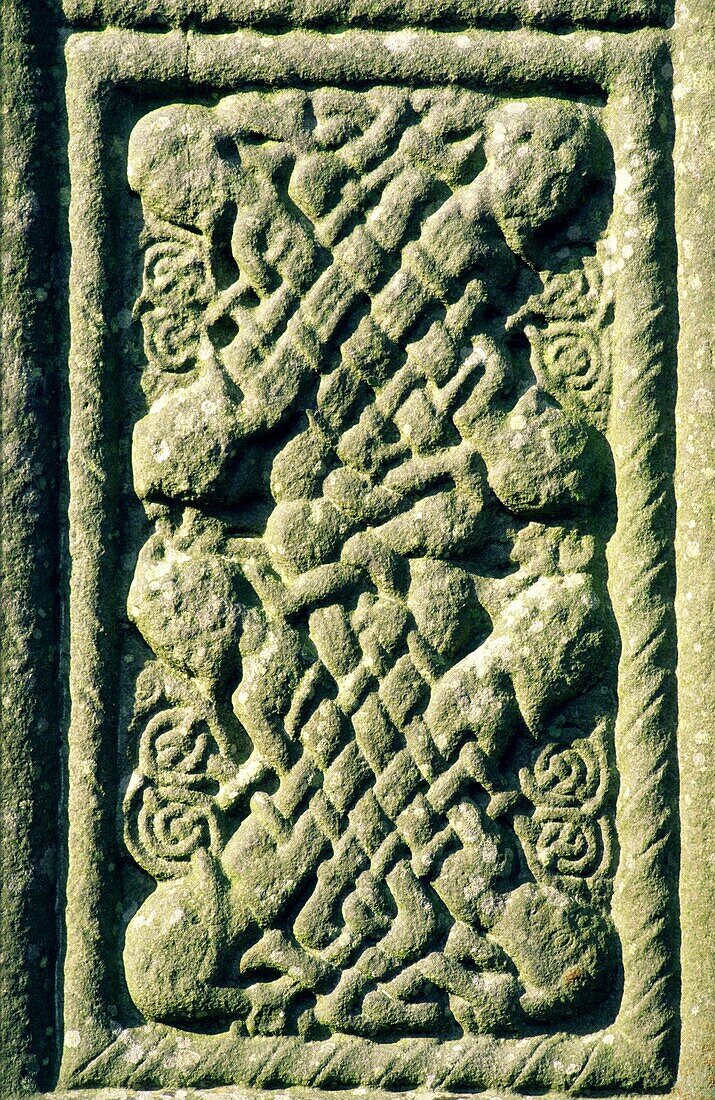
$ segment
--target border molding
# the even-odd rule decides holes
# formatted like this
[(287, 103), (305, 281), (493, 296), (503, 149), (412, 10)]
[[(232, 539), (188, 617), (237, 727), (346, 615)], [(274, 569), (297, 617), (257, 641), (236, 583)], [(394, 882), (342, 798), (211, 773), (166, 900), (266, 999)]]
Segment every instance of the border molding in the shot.
[(397, 30), (406, 26), (444, 29), (484, 27), (513, 29), (522, 26), (552, 29), (593, 28), (632, 30), (644, 26), (669, 26), (672, 20), (673, 0), (540, 0), (539, 4), (531, 0), (62, 0), (66, 19), (79, 29), (102, 29), (110, 26), (139, 29), (201, 29), (212, 32), (248, 27), (271, 29), (276, 32), (301, 27), (359, 27)]
[(62, 131), (63, 110), (60, 89), (54, 77), (60, 46), (52, 0), (5, 0), (0, 8), (0, 180), (2, 185), (0, 238), (1, 322), (0, 432), (2, 436), (0, 506), (0, 954), (0, 1096), (14, 1098), (51, 1085), (58, 1068), (55, 971), (59, 944), (56, 901), (65, 853), (60, 822), (62, 692), (60, 666), (61, 541), (63, 528), (59, 498), (63, 487), (62, 434), (62, 384), (66, 354), (64, 324), (66, 293), (59, 194), (64, 150), (56, 138)]
[(682, 986), (682, 1028), (679, 1077), (675, 1093), (684, 1100), (711, 1100), (715, 1093), (715, 725), (715, 391), (715, 104), (715, 24), (711, 0), (678, 1), (673, 53), (676, 136), (674, 155), (680, 316), (675, 485), (678, 508), (675, 548), (678, 585), (676, 600), (678, 647), (681, 856), (680, 874)]

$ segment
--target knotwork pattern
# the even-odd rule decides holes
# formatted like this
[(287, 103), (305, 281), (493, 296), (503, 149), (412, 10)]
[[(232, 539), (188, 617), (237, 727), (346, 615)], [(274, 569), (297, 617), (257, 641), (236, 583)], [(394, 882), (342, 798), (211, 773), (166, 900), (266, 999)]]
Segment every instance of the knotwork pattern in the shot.
[(145, 115), (130, 137), (129, 181), (141, 197), (145, 225), (143, 286), (135, 310), (144, 331), (146, 415), (135, 425), (133, 483), (155, 528), (139, 554), (127, 609), (150, 650), (137, 683), (132, 731), (137, 759), (124, 802), (126, 844), (135, 861), (158, 883), (128, 924), (123, 958), (130, 995), (146, 1019), (166, 1022), (229, 1021), (239, 1036), (441, 1036), (546, 1032), (575, 1015), (598, 1022), (615, 1014), (620, 950), (609, 912), (617, 853), (613, 730), (618, 643), (606, 587), (605, 547), (614, 523), (610, 453), (605, 438), (610, 392), (610, 299), (602, 239), (610, 209), (610, 152), (595, 106), (558, 99), (502, 100), (470, 89), (242, 92), (210, 107), (178, 104)]

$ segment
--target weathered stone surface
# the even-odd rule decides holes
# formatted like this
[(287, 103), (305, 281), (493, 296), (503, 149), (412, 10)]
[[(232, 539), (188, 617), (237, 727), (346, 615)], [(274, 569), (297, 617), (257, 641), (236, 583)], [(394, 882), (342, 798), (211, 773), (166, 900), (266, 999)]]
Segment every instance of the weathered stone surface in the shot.
[(4, 55), (28, 106), (24, 116), (5, 89), (5, 406), (5, 580), (3, 812), (6, 1094), (202, 1096), (400, 1092), (715, 1096), (712, 886), (711, 635), (707, 598), (712, 575), (711, 339), (707, 332), (709, 100), (698, 99), (701, 16), (645, 3), (334, 5), (81, 3), (56, 11), (8, 6)]

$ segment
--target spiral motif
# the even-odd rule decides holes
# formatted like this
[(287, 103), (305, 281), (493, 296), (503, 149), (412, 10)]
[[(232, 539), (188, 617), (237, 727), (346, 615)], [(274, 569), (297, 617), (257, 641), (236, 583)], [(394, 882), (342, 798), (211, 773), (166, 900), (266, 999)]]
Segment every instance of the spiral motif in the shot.
[(587, 416), (601, 431), (605, 426), (611, 386), (611, 373), (606, 332), (607, 314), (612, 296), (603, 288), (601, 273), (598, 264), (589, 264), (583, 269), (572, 272), (555, 274), (546, 280), (542, 293), (535, 296), (525, 315), (540, 319), (540, 324), (525, 324), (524, 331), (532, 347), (532, 365), (542, 386), (566, 406), (576, 403), (579, 414)]
[(522, 816), (515, 821), (530, 867), (537, 878), (560, 876), (565, 879), (564, 886), (570, 892), (587, 890), (586, 899), (596, 891), (602, 901), (611, 896), (607, 876), (611, 873), (615, 850), (612, 811), (605, 805), (609, 801), (610, 783), (606, 731), (602, 723), (588, 738), (575, 739), (570, 743), (549, 743), (541, 750), (531, 769), (522, 769), (519, 776), (522, 792), (534, 807), (533, 816)]
[(584, 324), (570, 321), (556, 321), (541, 332), (531, 328), (529, 334), (537, 353), (542, 373), (548, 389), (558, 396), (562, 395), (591, 400), (602, 398), (608, 386), (608, 366), (597, 331)]
[(562, 322), (550, 326), (545, 330), (542, 351), (542, 358), (547, 378), (561, 387), (566, 387), (581, 391), (591, 391), (603, 385), (603, 358), (599, 342), (595, 334), (585, 326)]
[(144, 299), (154, 302), (158, 299), (165, 301), (168, 295), (185, 302), (190, 301), (200, 304), (209, 301), (211, 290), (208, 278), (205, 257), (198, 248), (173, 240), (162, 240), (146, 249), (144, 269), (144, 283), (139, 303)]
[(567, 817), (559, 816), (545, 817), (535, 823), (537, 827), (535, 846), (537, 858), (544, 870), (560, 875), (590, 877), (597, 873), (603, 861), (604, 846), (599, 824), (591, 818), (577, 812)]
[(196, 718), (189, 708), (173, 707), (158, 713), (148, 723), (140, 741), (140, 768), (146, 777), (171, 786), (191, 786), (202, 780), (206, 775), (212, 750), (212, 738), (204, 722)]
[(156, 879), (166, 879), (180, 876), (186, 872), (188, 861), (201, 848), (218, 855), (221, 838), (216, 812), (209, 798), (182, 789), (158, 788), (143, 785), (140, 780), (128, 791), (125, 803), (125, 841), (130, 852), (139, 865)]
[(536, 807), (579, 808), (585, 813), (596, 813), (603, 801), (608, 775), (608, 768), (602, 736), (598, 732), (590, 738), (579, 739), (569, 745), (550, 743), (540, 752), (531, 771), (523, 768), (520, 773), (520, 782), (523, 793)]
[(145, 262), (143, 290), (136, 307), (142, 319), (145, 352), (150, 363), (165, 371), (180, 372), (190, 369), (196, 360), (203, 331), (202, 313), (210, 299), (211, 291), (205, 259), (197, 249), (171, 240), (157, 243), (147, 250)]
[(198, 311), (190, 310), (182, 315), (179, 311), (157, 308), (143, 314), (144, 340), (145, 353), (149, 362), (167, 372), (178, 373), (192, 369), (198, 354), (201, 336)]

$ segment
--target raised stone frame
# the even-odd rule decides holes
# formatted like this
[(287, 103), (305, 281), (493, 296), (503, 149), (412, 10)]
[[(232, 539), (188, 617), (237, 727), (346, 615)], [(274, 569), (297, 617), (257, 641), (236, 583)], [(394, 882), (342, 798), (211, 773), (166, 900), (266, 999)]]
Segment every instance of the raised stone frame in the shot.
[[(46, 943), (56, 895), (29, 887), (42, 851), (34, 832), (23, 833), (23, 814), (52, 813), (65, 798), (68, 827), (66, 885), (57, 895), (65, 930), (56, 983), (64, 1047), (59, 1087), (74, 1096), (132, 1096), (103, 1090), (218, 1085), (260, 1088), (480, 1091), (660, 1094), (674, 1088), (683, 1099), (713, 1095), (712, 887), (703, 882), (706, 846), (711, 840), (712, 768), (707, 765), (707, 649), (712, 637), (701, 621), (711, 583), (693, 529), (705, 524), (701, 504), (707, 483), (708, 399), (713, 351), (691, 293), (708, 269), (693, 262), (692, 240), (707, 248), (710, 226), (697, 201), (699, 160), (677, 140), (676, 159), (683, 172), (675, 210), (670, 32), (656, 29), (548, 34), (541, 30), (344, 30), (328, 35), (296, 28), (278, 36), (247, 29), (218, 34), (176, 30), (160, 33), (112, 29), (71, 34), (66, 44), (70, 187), (69, 546), (70, 559), (68, 668), (71, 704), (68, 732), (67, 787), (39, 788), (61, 757), (17, 749), (46, 735), (36, 710), (17, 708), (3, 762), (3, 808), (12, 822), (3, 842), (5, 891), (37, 902), (9, 903), (3, 929), (9, 946), (6, 1095), (11, 1099), (48, 1080), (28, 1004), (28, 945)], [(609, 135), (616, 159), (614, 216), (650, 226), (615, 279), (613, 402), (618, 411), (609, 439), (615, 463), (618, 522), (608, 547), (609, 589), (621, 638), (615, 746), (619, 785), (616, 820), (620, 851), (612, 911), (624, 950), (624, 983), (617, 1021), (600, 1034), (506, 1039), (477, 1036), (459, 1042), (409, 1039), (399, 1049), (358, 1039), (310, 1042), (281, 1036), (242, 1038), (231, 1055), (218, 1035), (192, 1033), (199, 1059), (181, 1063), (182, 1036), (173, 1028), (154, 1024), (153, 1047), (143, 1038), (139, 1060), (132, 1030), (117, 1026), (112, 998), (121, 964), (115, 917), (118, 777), (115, 765), (119, 639), (125, 610), (107, 599), (130, 478), (119, 409), (122, 336), (109, 286), (121, 231), (112, 189), (126, 168), (126, 104), (139, 114), (171, 101), (206, 99), (253, 86), (384, 82), (460, 83), (510, 91), (602, 96), (609, 105)], [(9, 420), (21, 410), (41, 435), (52, 411), (34, 412), (21, 383), (41, 367), (42, 340), (13, 340), (18, 351), (4, 377), (7, 523), (16, 527), (4, 538), (5, 630), (36, 631), (54, 606), (55, 554), (42, 520), (23, 511), (22, 491), (56, 463), (55, 453), (32, 436), (38, 459), (34, 468), (19, 464)], [(26, 690), (37, 697), (50, 688), (41, 650), (27, 656), (3, 641), (6, 673), (30, 672)], [(42, 164), (36, 135), (19, 125), (4, 136), (13, 146), (3, 178), (22, 197), (22, 150)], [(4, 54), (26, 78), (28, 101), (36, 94), (18, 17), (5, 35)], [(680, 253), (681, 317), (676, 408), (676, 229), (692, 238)], [(22, 330), (28, 298), (3, 298), (11, 335)], [(704, 106), (676, 119), (693, 142), (706, 130)], [(698, 63), (676, 59), (676, 88), (697, 88)], [(33, 241), (34, 269), (19, 272), (33, 298), (42, 240)], [(53, 1027), (39, 1014), (48, 1052)], [(24, 552), (35, 568), (23, 571), (16, 563)], [(631, 158), (635, 144), (648, 150), (647, 157)], [(6, 228), (5, 254), (17, 246)], [(682, 512), (676, 532), (675, 488)], [(8, 935), (13, 912), (20, 933)], [(15, 688), (2, 689), (9, 708)]]

